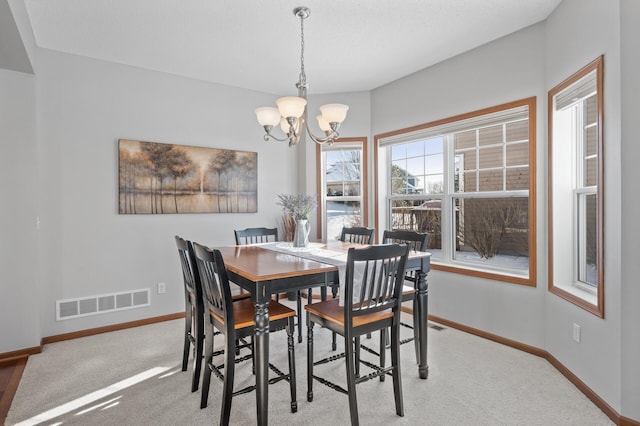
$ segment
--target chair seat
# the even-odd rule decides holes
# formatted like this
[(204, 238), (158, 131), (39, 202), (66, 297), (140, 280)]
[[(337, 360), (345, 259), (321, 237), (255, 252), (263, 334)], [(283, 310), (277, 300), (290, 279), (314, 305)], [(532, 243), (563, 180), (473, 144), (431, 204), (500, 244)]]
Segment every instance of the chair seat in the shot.
[[(339, 299), (333, 299), (327, 301), (306, 305), (305, 308), (308, 312), (326, 320), (333, 322), (344, 327), (344, 312), (343, 307), (339, 306)], [(357, 327), (393, 317), (393, 313), (391, 309), (389, 309), (365, 315), (357, 316), (353, 318), (353, 326)]]
[[(237, 330), (254, 326), (254, 320), (255, 310), (254, 305), (251, 299), (242, 299), (233, 302), (234, 316), (234, 328)], [(270, 300), (268, 305), (270, 322), (294, 316), (297, 315), (295, 311), (273, 300)], [(224, 324), (224, 319), (218, 314), (210, 310), (211, 315), (215, 317), (217, 321), (219, 321)]]

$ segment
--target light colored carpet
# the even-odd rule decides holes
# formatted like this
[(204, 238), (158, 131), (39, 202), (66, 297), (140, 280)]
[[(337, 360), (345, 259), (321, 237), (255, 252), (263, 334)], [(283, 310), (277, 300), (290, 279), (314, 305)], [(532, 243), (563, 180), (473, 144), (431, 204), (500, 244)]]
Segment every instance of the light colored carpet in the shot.
[[(42, 353), (30, 357), (6, 421), (7, 425), (23, 424), (108, 425), (198, 425), (219, 423), (221, 384), (213, 375), (208, 408), (199, 410), (200, 392), (190, 393), (191, 371), (180, 372), (183, 319), (46, 345)], [(613, 425), (611, 421), (574, 386), (543, 359), (451, 328), (440, 331), (430, 328), (428, 356), (430, 371), (428, 380), (418, 379), (412, 343), (401, 346), (405, 417), (395, 416), (392, 382), (389, 377), (384, 383), (374, 380), (358, 385), (357, 392), (361, 425)], [(269, 386), (269, 420), (272, 425), (349, 425), (348, 401), (346, 396), (315, 381), (313, 403), (306, 402), (306, 343), (296, 344), (298, 413), (289, 413), (289, 386), (285, 381)], [(233, 398), (231, 422), (234, 426), (256, 424), (255, 392)], [(271, 360), (286, 372), (286, 332), (271, 335)], [(316, 374), (326, 376), (345, 386), (344, 360), (317, 367)], [(316, 327), (316, 359), (330, 352), (330, 332)], [(236, 370), (236, 389), (252, 383), (250, 363), (241, 363)], [(378, 341), (375, 335), (370, 343)]]

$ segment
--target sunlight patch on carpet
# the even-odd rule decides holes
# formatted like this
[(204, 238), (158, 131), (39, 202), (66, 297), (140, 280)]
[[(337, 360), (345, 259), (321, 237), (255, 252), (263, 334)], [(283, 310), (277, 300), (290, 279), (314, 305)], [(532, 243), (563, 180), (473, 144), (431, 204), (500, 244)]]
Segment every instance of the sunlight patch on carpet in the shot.
[(30, 426), (45, 422), (84, 406), (134, 385), (169, 370), (172, 367), (156, 367), (106, 387), (44, 412), (24, 421), (16, 424), (15, 426)]

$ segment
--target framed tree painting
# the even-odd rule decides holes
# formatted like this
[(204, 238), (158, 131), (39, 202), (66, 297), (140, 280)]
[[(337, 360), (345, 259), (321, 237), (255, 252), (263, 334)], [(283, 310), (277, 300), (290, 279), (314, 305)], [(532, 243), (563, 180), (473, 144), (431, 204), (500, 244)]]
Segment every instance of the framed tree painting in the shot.
[(252, 213), (257, 211), (257, 152), (252, 152), (120, 139), (118, 148), (119, 156), (119, 214), (126, 214), (224, 213)]

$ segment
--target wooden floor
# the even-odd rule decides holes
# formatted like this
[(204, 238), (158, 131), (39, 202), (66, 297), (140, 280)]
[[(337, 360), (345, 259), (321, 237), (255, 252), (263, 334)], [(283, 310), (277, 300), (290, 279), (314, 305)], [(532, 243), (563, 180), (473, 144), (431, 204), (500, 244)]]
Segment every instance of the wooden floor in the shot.
[(12, 401), (19, 383), (27, 361), (27, 357), (23, 357), (15, 359), (0, 362), (0, 424), (4, 424)]

